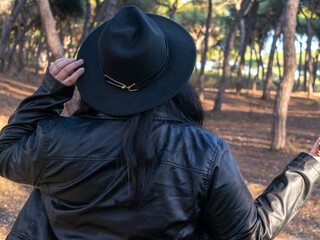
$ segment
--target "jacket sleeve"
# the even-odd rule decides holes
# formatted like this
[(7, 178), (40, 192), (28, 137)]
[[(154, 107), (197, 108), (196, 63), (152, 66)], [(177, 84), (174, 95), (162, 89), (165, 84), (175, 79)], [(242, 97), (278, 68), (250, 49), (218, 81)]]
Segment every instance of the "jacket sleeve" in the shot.
[(24, 206), (20, 212), (6, 239), (7, 240), (18, 240), (16, 239), (25, 240), (30, 239), (45, 240), (57, 240), (53, 232), (51, 225), (50, 225), (41, 194), (39, 189), (33, 189), (29, 197)]
[(210, 186), (209, 187), (204, 215), (207, 232), (215, 239), (273, 239), (295, 215), (302, 207), (310, 196), (315, 186), (319, 183), (320, 177), (320, 163), (311, 156), (305, 153), (300, 153), (292, 162), (287, 165), (285, 169), (280, 175), (276, 177), (263, 193), (254, 201), (245, 183), (234, 159), (227, 145), (228, 144), (224, 144), (224, 150), (217, 153), (212, 170)]
[(63, 109), (63, 104), (71, 98), (73, 93), (74, 87), (67, 87), (54, 78), (47, 69), (43, 82), (36, 92), (31, 96), (22, 101), (14, 113), (10, 118), (8, 124), (0, 131), (0, 176), (16, 182), (23, 183), (29, 185), (36, 186), (44, 164), (45, 156), (46, 138), (45, 140), (46, 121), (40, 121), (58, 117)]

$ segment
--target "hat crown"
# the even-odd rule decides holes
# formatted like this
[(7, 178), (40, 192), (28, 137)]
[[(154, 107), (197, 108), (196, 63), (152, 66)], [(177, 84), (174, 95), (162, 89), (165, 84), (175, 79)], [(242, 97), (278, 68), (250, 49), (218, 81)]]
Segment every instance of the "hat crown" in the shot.
[(153, 14), (145, 14), (135, 7), (122, 7), (114, 17), (97, 28), (86, 38), (78, 53), (78, 59), (84, 59), (84, 66), (86, 70), (76, 83), (82, 97), (88, 105), (100, 112), (118, 116), (127, 116), (148, 110), (166, 101), (174, 96), (188, 80), (192, 73), (196, 57), (196, 50), (194, 42), (191, 36), (182, 26), (167, 18)]
[(106, 25), (100, 36), (98, 43), (100, 66), (104, 74), (108, 77), (127, 86), (140, 83), (151, 80), (149, 78), (155, 75), (164, 64), (168, 54), (168, 48), (164, 34), (162, 32), (156, 23), (138, 8), (134, 6), (122, 7), (118, 12)]

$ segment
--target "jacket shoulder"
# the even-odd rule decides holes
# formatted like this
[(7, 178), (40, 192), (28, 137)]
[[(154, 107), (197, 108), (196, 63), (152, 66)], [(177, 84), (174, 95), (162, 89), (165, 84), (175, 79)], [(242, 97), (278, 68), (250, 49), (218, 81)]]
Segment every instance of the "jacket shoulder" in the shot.
[(120, 146), (122, 138), (122, 131), (124, 122), (120, 120), (118, 121), (111, 121), (103, 119), (99, 119), (82, 117), (58, 117), (48, 121), (46, 125), (46, 135), (45, 139), (47, 143), (46, 145), (47, 158), (54, 158), (59, 157), (68, 158), (91, 158), (102, 159), (113, 158)]
[(192, 125), (180, 123), (181, 124), (165, 124), (160, 127), (158, 137), (158, 148), (162, 149), (161, 153), (162, 153), (161, 161), (164, 162), (175, 164), (184, 168), (208, 174), (210, 171), (217, 157), (226, 149), (228, 149), (227, 143), (221, 138), (211, 133), (200, 127)]

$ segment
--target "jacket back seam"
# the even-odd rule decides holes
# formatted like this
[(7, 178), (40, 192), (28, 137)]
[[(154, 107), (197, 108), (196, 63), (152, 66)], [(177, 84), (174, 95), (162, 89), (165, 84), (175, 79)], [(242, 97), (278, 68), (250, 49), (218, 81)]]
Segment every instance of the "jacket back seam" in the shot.
[(179, 168), (179, 169), (188, 170), (192, 172), (202, 174), (206, 174), (206, 171), (199, 169), (194, 168), (181, 165), (166, 161), (160, 161), (160, 164), (163, 164)]

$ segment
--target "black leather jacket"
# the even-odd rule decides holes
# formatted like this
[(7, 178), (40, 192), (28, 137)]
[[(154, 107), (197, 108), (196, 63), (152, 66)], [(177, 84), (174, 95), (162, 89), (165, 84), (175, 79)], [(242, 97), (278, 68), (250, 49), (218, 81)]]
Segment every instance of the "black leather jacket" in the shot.
[(128, 190), (122, 181), (126, 178), (123, 169), (117, 158), (119, 152), (125, 118), (116, 118), (100, 114), (95, 117), (86, 116), (65, 118), (59, 116), (65, 102), (70, 99), (73, 91), (73, 87), (66, 87), (47, 73), (43, 83), (34, 94), (23, 101), (2, 131), (0, 141), (0, 175), (15, 182), (34, 186), (35, 188), (13, 227), (7, 239), (76, 239), (97, 240), (108, 239), (112, 240), (129, 239), (270, 239), (274, 238), (303, 205), (319, 180), (320, 163), (307, 154), (302, 153), (290, 163), (282, 174), (275, 179), (262, 195), (254, 201), (243, 179), (227, 144), (220, 138), (200, 128), (188, 125), (170, 116), (161, 115), (154, 120), (159, 122), (157, 130), (161, 137), (154, 142), (150, 154), (157, 152), (160, 165), (156, 172), (154, 187), (155, 194), (148, 204), (138, 210), (132, 210), (119, 206), (116, 201), (126, 199)]

